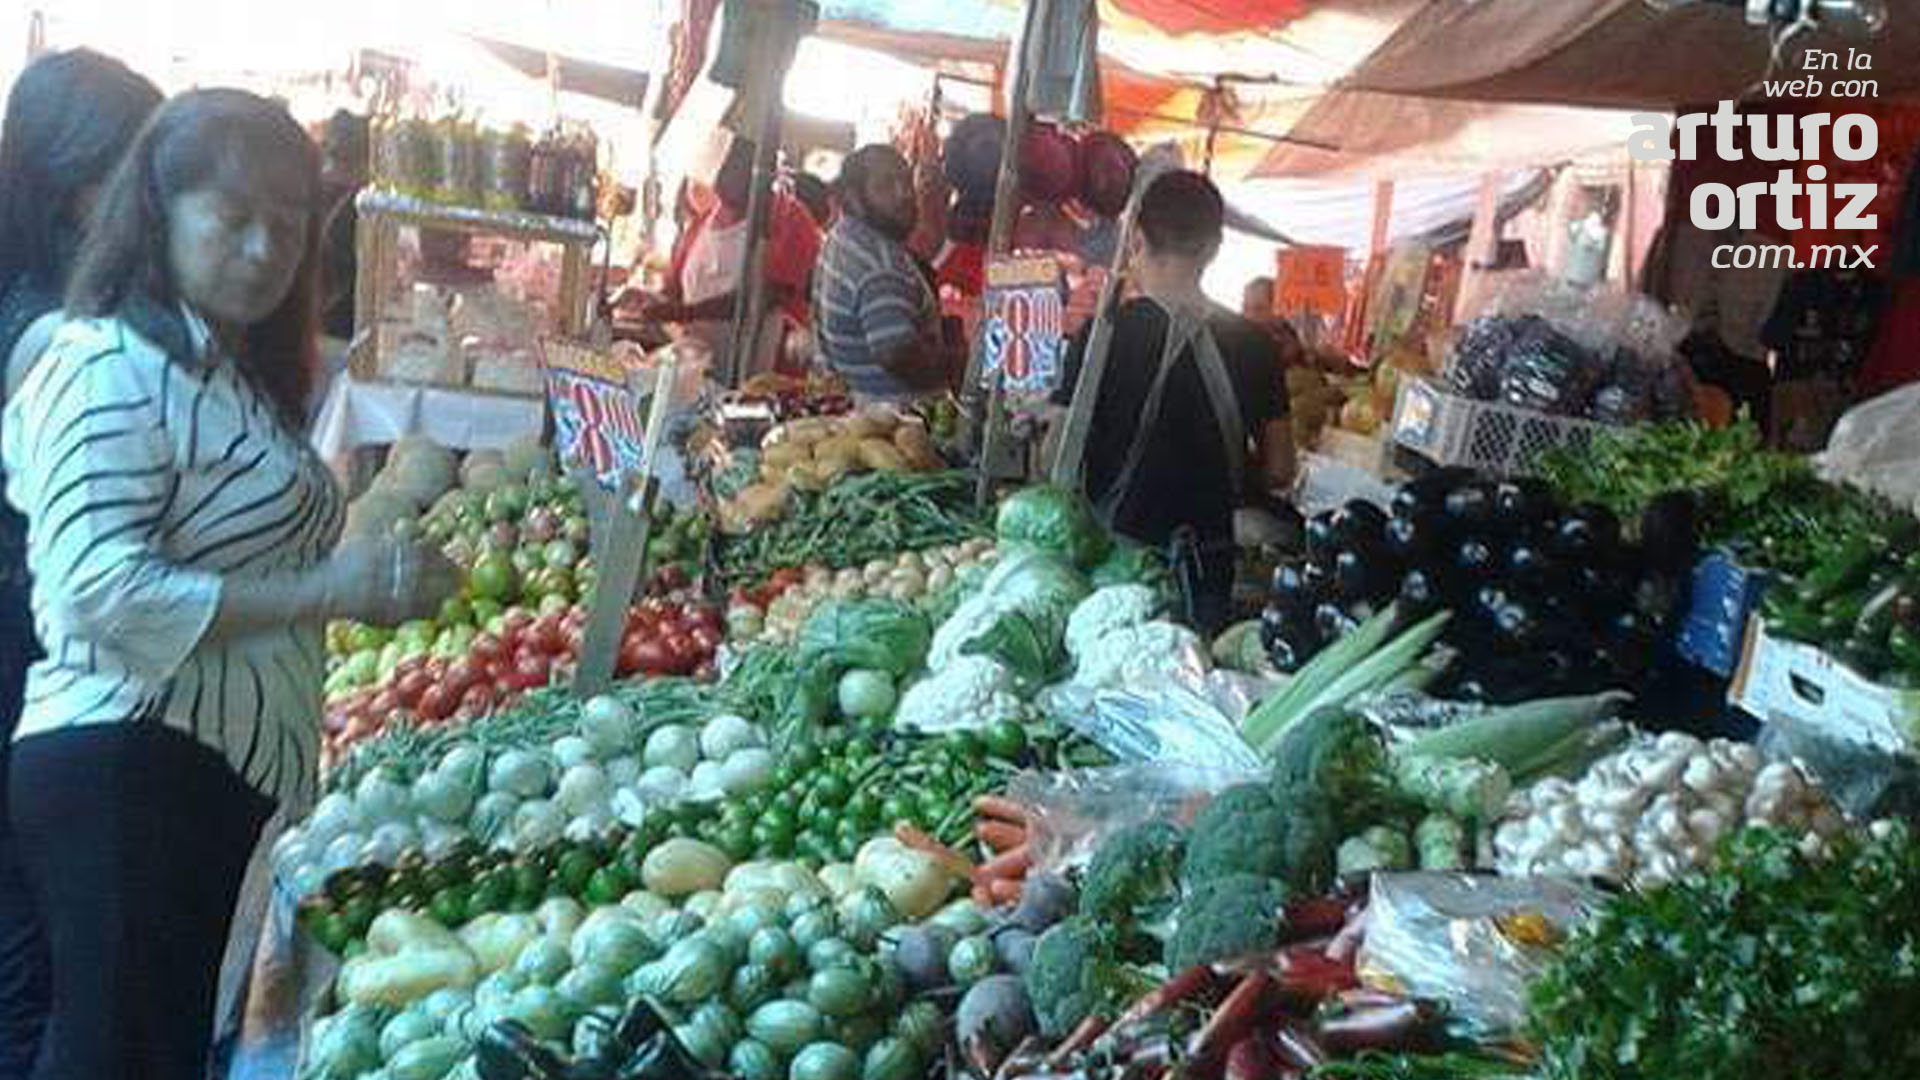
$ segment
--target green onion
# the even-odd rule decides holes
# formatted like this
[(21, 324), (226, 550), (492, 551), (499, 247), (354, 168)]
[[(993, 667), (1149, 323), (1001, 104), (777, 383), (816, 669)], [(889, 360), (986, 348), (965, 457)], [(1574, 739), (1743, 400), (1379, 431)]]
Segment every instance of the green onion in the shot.
[(1424, 620), (1388, 642), (1398, 615), (1396, 606), (1391, 606), (1370, 618), (1344, 638), (1322, 650), (1289, 681), (1284, 690), (1262, 702), (1247, 719), (1242, 733), (1250, 745), (1265, 753), (1288, 727), (1319, 708), (1339, 705), (1356, 696), (1386, 685), (1415, 665), (1444, 629), (1452, 613), (1443, 611)]

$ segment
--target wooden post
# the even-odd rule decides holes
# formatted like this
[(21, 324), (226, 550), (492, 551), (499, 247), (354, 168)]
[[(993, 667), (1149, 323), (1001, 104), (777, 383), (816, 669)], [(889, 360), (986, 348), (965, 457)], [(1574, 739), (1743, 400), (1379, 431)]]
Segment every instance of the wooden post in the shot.
[(1481, 275), (1493, 265), (1498, 248), (1498, 203), (1503, 174), (1497, 170), (1483, 174), (1463, 260), (1461, 282), (1456, 294), (1454, 317), (1456, 321), (1462, 317), (1476, 291), (1475, 287)]
[[(1032, 72), (1039, 58), (1043, 29), (1050, 15), (1053, 0), (1028, 0), (1020, 38), (1014, 51), (1017, 58), (1008, 104), (1007, 124), (986, 253), (987, 261), (1006, 254), (1011, 249), (1011, 235), (1020, 206), (1020, 149), (1031, 119), (1028, 101)], [(962, 393), (968, 416), (979, 421), (977, 443), (979, 468), (975, 503), (985, 506), (991, 494), (993, 461), (1005, 426), (1004, 380), (996, 376), (988, 390), (982, 419), (977, 387), (984, 362), (984, 340), (979, 340), (972, 349)]]

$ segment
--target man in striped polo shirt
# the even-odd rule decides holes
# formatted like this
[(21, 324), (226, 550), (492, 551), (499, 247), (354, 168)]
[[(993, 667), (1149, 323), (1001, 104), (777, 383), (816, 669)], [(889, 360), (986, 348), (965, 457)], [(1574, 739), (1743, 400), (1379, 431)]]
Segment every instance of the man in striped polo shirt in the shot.
[(844, 163), (839, 183), (844, 211), (827, 238), (815, 274), (815, 324), (819, 356), (847, 381), (855, 396), (875, 400), (898, 400), (938, 392), (946, 388), (947, 359), (941, 336), (938, 304), (929, 284), (904, 244), (918, 222), (912, 171), (902, 156), (888, 145), (870, 145), (855, 151)]

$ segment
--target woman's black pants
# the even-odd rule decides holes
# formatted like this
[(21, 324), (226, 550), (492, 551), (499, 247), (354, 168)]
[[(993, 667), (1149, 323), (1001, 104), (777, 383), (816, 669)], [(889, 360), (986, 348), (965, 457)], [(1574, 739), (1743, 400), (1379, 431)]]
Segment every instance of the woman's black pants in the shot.
[(222, 957), (239, 889), (260, 831), (272, 812), (273, 802), (246, 785), (219, 754), (177, 731), (150, 722), (79, 726), (20, 739), (12, 748), (9, 793), (15, 846), (40, 915), (50, 961), (51, 1007), (32, 1080), (205, 1080)]

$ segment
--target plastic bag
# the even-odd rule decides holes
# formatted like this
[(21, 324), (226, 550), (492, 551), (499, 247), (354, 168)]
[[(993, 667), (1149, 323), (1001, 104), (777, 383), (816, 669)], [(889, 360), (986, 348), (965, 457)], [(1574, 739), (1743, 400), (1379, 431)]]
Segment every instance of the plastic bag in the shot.
[(1768, 759), (1794, 761), (1801, 765), (1849, 818), (1862, 822), (1887, 817), (1901, 817), (1920, 822), (1920, 758), (1904, 746), (1890, 747), (1852, 736), (1851, 732), (1822, 726), (1778, 715), (1763, 728), (1755, 744)]
[(1365, 938), (1356, 962), (1362, 983), (1373, 988), (1446, 1002), (1455, 1034), (1477, 1041), (1496, 1042), (1517, 1033), (1526, 1018), (1527, 987), (1552, 959), (1555, 945), (1598, 910), (1605, 898), (1601, 893), (1568, 880), (1549, 878), (1511, 878), (1462, 874), (1412, 873), (1374, 875), (1366, 917)]
[(1083, 865), (1109, 836), (1125, 828), (1148, 821), (1169, 821), (1186, 827), (1217, 792), (1255, 777), (1241, 771), (1152, 762), (1093, 769), (1021, 773), (1008, 784), (1008, 797), (1028, 809), (1028, 841), (1033, 857), (1033, 874), (1043, 874)]
[(1829, 481), (1844, 483), (1883, 496), (1911, 512), (1920, 513), (1920, 383), (1888, 392), (1854, 407), (1839, 419), (1824, 451), (1813, 459), (1819, 474)]
[(1394, 741), (1406, 741), (1426, 732), (1450, 726), (1488, 711), (1489, 707), (1482, 703), (1454, 701), (1431, 697), (1418, 691), (1398, 690), (1366, 695), (1354, 705), (1355, 711), (1380, 729), (1384, 729)]
[[(1259, 772), (1263, 765), (1258, 753), (1240, 737), (1237, 719), (1229, 716), (1211, 696), (1212, 682), (1204, 676), (1197, 686), (1172, 683), (1108, 690), (1091, 690), (1069, 684), (1049, 690), (1042, 698), (1042, 708), (1048, 715), (1086, 737), (1123, 762), (1162, 762), (1205, 769), (1225, 769), (1245, 773)], [(1228, 679), (1227, 692), (1237, 706), (1245, 700), (1241, 689)]]
[(996, 517), (996, 533), (1000, 542), (1023, 544), (1051, 552), (1080, 568), (1092, 568), (1108, 555), (1109, 537), (1096, 519), (1091, 505), (1079, 493), (1048, 485), (1038, 485), (1021, 489), (1002, 501)]

